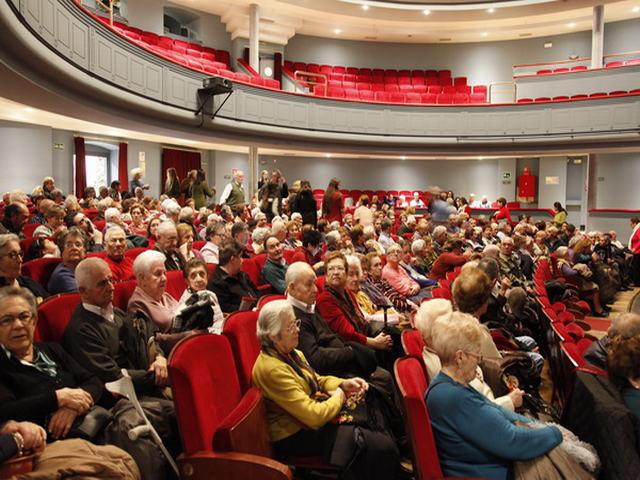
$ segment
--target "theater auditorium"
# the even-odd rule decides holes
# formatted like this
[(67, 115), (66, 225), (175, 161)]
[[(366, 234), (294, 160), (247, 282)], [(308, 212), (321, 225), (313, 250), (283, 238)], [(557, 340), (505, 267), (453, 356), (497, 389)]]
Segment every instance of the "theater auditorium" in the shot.
[(0, 0), (0, 479), (296, 479), (433, 480), (453, 478), (510, 480), (563, 479), (636, 480), (640, 463), (640, 1), (625, 0)]

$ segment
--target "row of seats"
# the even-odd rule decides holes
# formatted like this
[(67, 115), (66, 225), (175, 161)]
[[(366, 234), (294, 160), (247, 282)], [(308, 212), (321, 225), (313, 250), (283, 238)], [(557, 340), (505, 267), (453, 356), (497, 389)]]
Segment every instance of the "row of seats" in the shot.
[(614, 97), (628, 95), (636, 95), (640, 94), (640, 89), (634, 89), (629, 91), (623, 90), (618, 90), (610, 92), (597, 92), (589, 94), (581, 93), (569, 96), (565, 95), (551, 97), (521, 98), (517, 100), (517, 103), (539, 103), (561, 101), (577, 100), (595, 98)]
[(453, 94), (445, 93), (438, 94), (432, 93), (419, 93), (409, 92), (405, 93), (399, 92), (374, 91), (337, 88), (329, 88), (326, 93), (326, 97), (331, 98), (370, 102), (379, 102), (403, 104), (486, 104), (486, 95), (482, 93), (474, 93), (470, 94), (462, 93), (457, 93)]
[[(249, 75), (239, 72), (230, 71), (230, 56), (227, 50), (218, 50), (195, 43), (175, 39), (139, 29), (120, 22), (114, 22), (113, 30), (128, 40), (158, 56), (187, 68), (195, 70), (211, 75), (219, 75), (230, 79), (265, 87), (279, 89), (281, 85), (279, 81), (254, 75)], [(98, 20), (109, 27), (109, 21), (105, 17), (95, 16)]]
[(295, 62), (284, 60), (284, 67), (293, 72), (299, 71), (325, 75), (329, 78), (343, 79), (356, 78), (357, 76), (376, 77), (393, 77), (424, 78), (428, 77), (445, 79), (451, 77), (451, 70), (423, 70), (417, 69), (411, 70), (405, 69), (401, 70), (391, 69), (369, 68), (364, 68), (324, 65), (320, 65), (312, 63)]
[[(587, 66), (581, 65), (571, 67), (560, 67), (552, 69), (541, 69), (536, 71), (536, 75), (544, 75), (575, 72), (581, 71), (585, 71), (589, 69)], [(640, 65), (640, 58), (636, 58), (623, 61), (615, 61), (609, 62), (605, 64), (605, 68), (616, 68), (624, 66)]]

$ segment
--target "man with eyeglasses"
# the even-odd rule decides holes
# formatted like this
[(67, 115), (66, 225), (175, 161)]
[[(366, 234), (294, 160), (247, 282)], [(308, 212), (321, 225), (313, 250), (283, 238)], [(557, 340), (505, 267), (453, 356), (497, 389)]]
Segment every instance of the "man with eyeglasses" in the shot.
[(218, 222), (218, 223), (208, 226), (206, 230), (206, 236), (207, 242), (200, 251), (200, 253), (204, 261), (209, 264), (219, 264), (219, 247), (226, 238), (226, 229), (224, 223)]
[(90, 219), (82, 213), (78, 212), (70, 212), (65, 218), (65, 223), (67, 228), (76, 227), (80, 230), (83, 231), (87, 239), (87, 251), (92, 252), (104, 251), (103, 240), (103, 233), (97, 230), (94, 226)]
[(4, 217), (0, 224), (0, 234), (5, 234), (12, 233), (18, 235), (19, 239), (24, 239), (23, 228), (27, 221), (29, 216), (29, 211), (25, 204), (18, 202), (14, 202), (7, 206), (4, 211)]
[(158, 226), (157, 233), (157, 240), (155, 246), (155, 250), (159, 251), (164, 254), (166, 258), (165, 265), (165, 269), (168, 271), (183, 270), (186, 265), (186, 261), (178, 249), (178, 236), (175, 224), (171, 221), (164, 221)]
[(128, 280), (135, 278), (133, 271), (133, 260), (125, 255), (127, 247), (127, 239), (124, 230), (117, 226), (111, 226), (104, 235), (107, 256), (104, 259), (112, 273), (114, 281), (118, 282)]
[(48, 282), (47, 290), (52, 294), (74, 292), (78, 291), (75, 278), (75, 270), (77, 266), (86, 256), (86, 238), (83, 232), (76, 228), (75, 226), (62, 233), (59, 239), (59, 246), (62, 256), (62, 262), (54, 270)]
[(274, 235), (268, 235), (264, 241), (264, 249), (268, 257), (263, 267), (261, 272), (263, 279), (273, 287), (274, 293), (280, 294), (284, 294), (286, 288), (285, 279), (286, 272), (289, 265), (283, 258), (283, 246), (279, 239)]

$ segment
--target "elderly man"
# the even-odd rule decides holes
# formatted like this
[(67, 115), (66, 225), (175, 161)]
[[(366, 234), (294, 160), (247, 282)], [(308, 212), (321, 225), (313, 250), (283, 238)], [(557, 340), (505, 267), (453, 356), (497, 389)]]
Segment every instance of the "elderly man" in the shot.
[(176, 226), (179, 222), (179, 220), (181, 209), (180, 205), (173, 199), (168, 199), (165, 204), (163, 201), (163, 208), (167, 219), (172, 221)]
[(264, 248), (268, 257), (262, 269), (261, 273), (264, 280), (272, 286), (275, 293), (284, 294), (286, 286), (285, 283), (285, 276), (288, 266), (287, 262), (283, 259), (283, 248), (282, 244), (275, 235), (268, 235), (264, 241)]
[(427, 276), (438, 256), (434, 249), (432, 241), (430, 237), (425, 237), (413, 241), (411, 245), (411, 251), (415, 259), (414, 268), (420, 273)]
[(157, 240), (155, 244), (155, 250), (159, 251), (165, 255), (166, 257), (165, 267), (167, 271), (183, 270), (186, 265), (186, 261), (179, 251), (177, 243), (178, 236), (176, 227), (174, 223), (170, 221), (165, 221), (158, 226), (157, 233)]
[(219, 264), (219, 247), (226, 238), (226, 228), (224, 223), (219, 222), (211, 226), (208, 226), (206, 230), (206, 236), (207, 242), (200, 251), (200, 254), (205, 262), (209, 264)]
[(71, 212), (65, 218), (65, 223), (67, 228), (76, 227), (84, 233), (87, 239), (87, 250), (93, 252), (102, 251), (104, 250), (103, 241), (103, 234), (98, 230), (94, 226), (90, 219), (82, 213), (78, 212)]
[(256, 287), (251, 281), (245, 272), (241, 271), (242, 263), (243, 246), (234, 240), (228, 240), (221, 245), (219, 256), (219, 265), (214, 272), (208, 284), (208, 290), (212, 291), (217, 295), (222, 312), (228, 313), (237, 311), (241, 304), (243, 297), (257, 298), (259, 293)]
[(189, 226), (192, 230), (194, 238), (198, 238), (198, 233), (195, 227), (194, 223), (194, 219), (195, 211), (190, 207), (184, 207), (180, 210), (179, 217), (179, 224), (185, 224)]
[(32, 217), (29, 223), (34, 224), (43, 224), (46, 222), (45, 218), (47, 212), (49, 208), (56, 204), (51, 200), (47, 198), (43, 198), (37, 205), (38, 212)]
[(443, 225), (437, 225), (434, 229), (432, 234), (434, 251), (438, 254), (442, 253), (445, 244), (448, 238), (447, 228)]
[(617, 337), (626, 338), (631, 338), (640, 334), (640, 315), (632, 312), (625, 312), (613, 317), (606, 335), (591, 344), (584, 353), (584, 359), (591, 364), (606, 371), (607, 369), (607, 358), (609, 345), (613, 339)]
[(243, 186), (244, 176), (244, 172), (237, 169), (233, 175), (233, 181), (226, 185), (220, 197), (219, 204), (231, 207), (232, 211), (237, 214), (243, 209), (246, 204), (245, 193)]
[(232, 226), (231, 231), (231, 238), (238, 242), (243, 246), (246, 246), (250, 237), (248, 225), (240, 220), (239, 222), (235, 222)]
[(513, 286), (519, 286), (524, 287), (528, 284), (526, 278), (522, 272), (519, 263), (518, 258), (514, 251), (515, 247), (513, 239), (510, 237), (504, 237), (500, 244), (500, 253), (498, 257), (498, 261), (500, 266), (500, 271), (502, 276), (508, 278)]
[(121, 212), (118, 208), (110, 207), (105, 212), (105, 222), (106, 222), (104, 231), (105, 231), (112, 227), (117, 226), (123, 229), (127, 234), (129, 229), (126, 223), (123, 221)]
[[(76, 309), (64, 333), (63, 342), (64, 347), (79, 363), (106, 383), (122, 378), (122, 369), (126, 369), (147, 416), (164, 440), (171, 440), (175, 433), (172, 428), (174, 413), (173, 402), (162, 398), (161, 388), (168, 384), (167, 360), (160, 351), (151, 359), (146, 345), (153, 336), (151, 325), (147, 323), (135, 322), (122, 311), (113, 306), (114, 285), (111, 271), (105, 262), (98, 258), (88, 258), (78, 265), (76, 272), (81, 302)], [(149, 451), (156, 451), (151, 440), (143, 436), (127, 448), (139, 464), (145, 480), (166, 479), (166, 462), (161, 455), (150, 455)], [(113, 409), (118, 423), (130, 422), (128, 426), (141, 424), (142, 420), (134, 409), (130, 408), (127, 400), (120, 400)]]
[(74, 292), (78, 291), (75, 276), (75, 270), (79, 263), (85, 258), (86, 252), (86, 238), (82, 231), (74, 227), (64, 231), (58, 240), (58, 245), (61, 251), (62, 261), (53, 271), (48, 283), (47, 290), (52, 294)]
[(0, 234), (5, 234), (12, 233), (18, 235), (19, 239), (24, 239), (23, 228), (27, 221), (29, 214), (29, 210), (23, 203), (17, 202), (13, 202), (6, 207), (4, 211), (4, 217), (0, 224)]
[(118, 282), (132, 279), (134, 278), (133, 267), (133, 262), (131, 258), (125, 256), (125, 252), (127, 248), (127, 242), (126, 235), (123, 229), (117, 226), (113, 226), (107, 230), (104, 237), (107, 255), (105, 261), (111, 270), (114, 281)]

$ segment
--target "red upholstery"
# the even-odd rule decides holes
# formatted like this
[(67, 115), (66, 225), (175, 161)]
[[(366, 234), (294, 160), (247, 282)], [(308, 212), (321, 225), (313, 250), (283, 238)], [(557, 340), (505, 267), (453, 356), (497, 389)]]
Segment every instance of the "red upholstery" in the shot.
[(428, 384), (418, 360), (414, 358), (406, 358), (397, 360), (394, 366), (395, 377), (403, 401), (407, 431), (413, 449), (414, 461), (414, 471), (418, 480), (430, 480), (441, 479), (443, 476), (439, 461), (435, 440), (433, 434), (428, 412), (424, 398)]
[(267, 295), (260, 297), (260, 298), (257, 303), (257, 308), (258, 312), (260, 311), (263, 306), (273, 301), (278, 300), (283, 300), (287, 298), (286, 295), (273, 294), (271, 295)]
[(141, 253), (149, 249), (146, 247), (136, 247), (134, 248), (126, 249), (125, 256), (134, 259)]
[(58, 264), (62, 262), (62, 258), (41, 258), (25, 262), (22, 266), (22, 274), (29, 277), (43, 286), (46, 287), (51, 274)]
[(409, 356), (412, 356), (417, 358), (421, 358), (422, 354), (425, 344), (420, 332), (417, 330), (404, 330), (401, 335), (401, 340), (404, 352)]
[(73, 313), (80, 302), (80, 295), (77, 293), (63, 294), (49, 299), (40, 305), (38, 309), (38, 316), (37, 333), (38, 337), (41, 341), (60, 342)]
[(232, 348), (236, 366), (239, 383), (243, 391), (247, 390), (251, 387), (252, 381), (252, 373), (253, 367), (260, 351), (260, 346), (256, 334), (256, 329), (258, 316), (258, 312), (248, 311), (250, 312), (237, 312), (230, 315), (225, 322), (223, 330), (223, 335), (227, 337)]
[(174, 271), (170, 271), (166, 273), (167, 279), (166, 292), (168, 293), (177, 300), (180, 299), (186, 287), (186, 284), (183, 271), (179, 270)]
[(133, 293), (135, 289), (137, 284), (136, 280), (130, 280), (118, 283), (114, 286), (114, 292), (113, 305), (118, 308), (126, 312), (129, 299)]
[(33, 236), (33, 232), (41, 225), (39, 224), (34, 224), (28, 223), (23, 226), (23, 233), (25, 237), (31, 237)]

